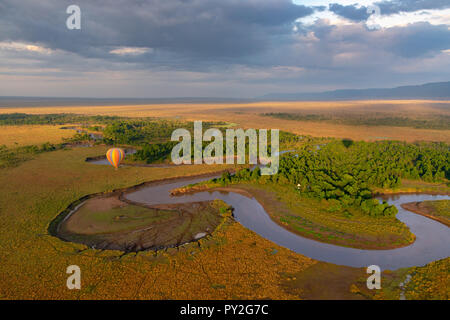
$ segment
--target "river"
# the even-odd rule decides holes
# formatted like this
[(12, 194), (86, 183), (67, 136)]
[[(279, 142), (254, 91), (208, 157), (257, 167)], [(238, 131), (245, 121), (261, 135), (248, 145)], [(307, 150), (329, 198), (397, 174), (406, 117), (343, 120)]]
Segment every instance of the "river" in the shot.
[[(394, 270), (400, 268), (425, 265), (430, 262), (450, 256), (450, 231), (448, 227), (436, 221), (403, 209), (400, 205), (404, 203), (428, 200), (437, 200), (450, 199), (450, 197), (444, 195), (410, 194), (383, 196), (382, 198), (397, 207), (399, 211), (396, 217), (407, 225), (417, 238), (413, 244), (401, 248), (385, 250), (367, 250), (344, 247), (320, 242), (302, 237), (291, 232), (274, 222), (257, 200), (234, 192), (215, 191), (211, 192), (200, 192), (178, 196), (170, 196), (170, 190), (217, 177), (211, 176), (206, 178), (182, 178), (144, 187), (125, 195), (127, 199), (148, 205), (205, 201), (221, 199), (233, 207), (235, 219), (247, 228), (255, 232), (261, 236), (279, 245), (316, 260), (354, 267), (366, 267), (370, 265), (378, 265), (382, 270), (387, 269)], [(106, 159), (90, 162), (96, 164), (108, 164)], [(280, 155), (289, 151), (280, 151)]]
[(370, 265), (378, 265), (382, 270), (424, 265), (430, 262), (450, 256), (450, 232), (449, 228), (438, 222), (417, 214), (413, 213), (401, 208), (400, 204), (415, 201), (450, 199), (449, 196), (418, 194), (394, 195), (383, 198), (398, 208), (397, 218), (406, 224), (416, 236), (416, 240), (413, 244), (401, 248), (386, 250), (367, 250), (344, 247), (320, 242), (302, 237), (291, 232), (275, 223), (257, 200), (234, 192), (215, 191), (211, 192), (200, 192), (178, 196), (170, 196), (170, 190), (190, 184), (205, 181), (206, 177), (189, 179), (183, 178), (176, 180), (172, 180), (165, 183), (147, 186), (125, 195), (127, 199), (148, 205), (191, 202), (221, 199), (233, 207), (235, 219), (244, 226), (265, 238), (281, 246), (314, 259), (341, 265), (356, 267), (366, 267)]

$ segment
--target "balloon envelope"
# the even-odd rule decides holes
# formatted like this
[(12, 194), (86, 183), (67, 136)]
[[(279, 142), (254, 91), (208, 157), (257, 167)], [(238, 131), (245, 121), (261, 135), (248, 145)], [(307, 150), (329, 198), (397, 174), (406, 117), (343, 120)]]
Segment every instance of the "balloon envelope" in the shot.
[(117, 169), (118, 168), (120, 163), (124, 157), (124, 151), (120, 148), (112, 148), (107, 151), (106, 156), (109, 163)]

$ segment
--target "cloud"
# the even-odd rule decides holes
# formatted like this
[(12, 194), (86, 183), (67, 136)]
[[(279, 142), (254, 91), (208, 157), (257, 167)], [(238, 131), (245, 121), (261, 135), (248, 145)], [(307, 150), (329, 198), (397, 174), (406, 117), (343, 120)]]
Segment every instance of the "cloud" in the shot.
[[(349, 57), (361, 56), (362, 63), (366, 63), (372, 59), (381, 60), (386, 56), (398, 56), (404, 58), (418, 58), (437, 54), (450, 48), (450, 30), (447, 25), (433, 25), (426, 22), (421, 22), (407, 25), (381, 29), (376, 31), (369, 31), (363, 24), (340, 25), (331, 25), (325, 20), (321, 20), (307, 30), (310, 32), (305, 36), (300, 36), (297, 43), (304, 52), (309, 52), (312, 57), (329, 57), (328, 61), (332, 61), (334, 57), (345, 54)], [(353, 63), (358, 63), (358, 60), (353, 60)]]
[(421, 22), (419, 23), (412, 24), (405, 28), (393, 28), (389, 37), (390, 48), (393, 52), (405, 57), (414, 57), (437, 53), (443, 50), (450, 48), (450, 29), (445, 25), (434, 26), (426, 22)]
[(153, 51), (152, 48), (148, 48), (128, 47), (120, 47), (110, 51), (111, 54), (122, 55), (140, 55), (144, 54), (148, 52), (152, 52)]
[(0, 50), (13, 51), (19, 52), (23, 51), (28, 52), (34, 52), (42, 54), (50, 54), (54, 51), (53, 50), (37, 45), (28, 43), (16, 42), (11, 42), (3, 41), (5, 42), (0, 42)]
[(232, 59), (261, 52), (270, 46), (270, 38), (274, 36), (280, 37), (291, 32), (292, 24), (296, 19), (313, 13), (314, 9), (300, 5), (296, 5), (288, 0), (268, 0), (264, 1), (246, 0), (213, 1), (209, 0), (176, 0), (166, 1), (118, 0), (113, 2), (105, 0), (90, 1), (86, 0), (78, 1), (82, 15), (81, 30), (68, 30), (65, 26), (65, 20), (68, 16), (65, 12), (68, 2), (56, 0), (25, 1), (4, 0), (0, 13), (0, 41), (8, 41), (39, 42), (53, 49), (59, 49), (76, 53), (86, 57), (106, 57), (117, 47), (151, 48), (160, 52), (161, 62), (168, 55), (176, 56), (190, 63), (194, 60), (198, 61)]
[(366, 21), (369, 17), (370, 15), (367, 11), (367, 7), (361, 6), (363, 7), (358, 7), (355, 5), (341, 5), (337, 3), (333, 3), (329, 5), (329, 10), (334, 13), (340, 16), (350, 20), (358, 22), (362, 21)]
[(329, 11), (339, 16), (355, 22), (366, 21), (372, 14), (367, 13), (368, 9), (377, 6), (380, 10), (379, 14), (382, 16), (388, 16), (401, 13), (408, 13), (426, 10), (441, 10), (450, 8), (450, 2), (447, 0), (392, 0), (376, 1), (371, 6), (367, 5), (360, 5), (356, 4), (342, 5), (338, 3), (333, 3), (329, 4)]
[(392, 1), (384, 1), (376, 2), (375, 4), (380, 7), (381, 13), (383, 15), (387, 15), (394, 14), (402, 12), (412, 12), (421, 10), (436, 9), (441, 9), (450, 8), (450, 2), (447, 0), (394, 0)]
[[(445, 11), (441, 12), (444, 23), (419, 22), (398, 24), (394, 23), (379, 30), (369, 30), (363, 22), (367, 17), (367, 8), (335, 0), (327, 7), (296, 5), (288, 0), (116, 0), (78, 1), (82, 15), (81, 30), (67, 30), (66, 25), (68, 0), (0, 0), (0, 94), (10, 95), (24, 91), (52, 95), (56, 92), (66, 95), (135, 96), (257, 96), (270, 92), (324, 90), (347, 87), (386, 86), (448, 80), (450, 76), (450, 38), (449, 23), (445, 23)], [(430, 1), (418, 1), (424, 5), (431, 6)], [(435, 0), (434, 7), (443, 4)], [(401, 20), (403, 15), (392, 16)], [(345, 21), (335, 15), (345, 17)], [(303, 22), (305, 16), (309, 23)]]

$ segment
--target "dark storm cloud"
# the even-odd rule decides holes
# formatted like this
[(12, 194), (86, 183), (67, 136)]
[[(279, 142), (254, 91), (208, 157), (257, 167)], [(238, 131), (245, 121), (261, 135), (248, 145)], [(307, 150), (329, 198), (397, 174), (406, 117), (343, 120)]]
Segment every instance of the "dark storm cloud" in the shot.
[(364, 53), (360, 56), (367, 60), (375, 58), (381, 61), (387, 54), (399, 56), (405, 58), (417, 58), (435, 54), (450, 48), (450, 31), (447, 25), (433, 25), (427, 22), (420, 22), (403, 26), (397, 26), (374, 32), (367, 30), (363, 25), (357, 24), (345, 26), (336, 26), (320, 21), (310, 28), (319, 41), (307, 42), (308, 47), (315, 49), (311, 52), (311, 56), (322, 57), (325, 55), (335, 56), (345, 52), (348, 53)]
[(333, 3), (329, 5), (329, 10), (334, 13), (340, 16), (350, 20), (358, 22), (367, 20), (369, 18), (370, 14), (367, 13), (367, 8), (365, 7), (357, 7), (354, 5), (341, 5), (337, 3)]
[[(82, 0), (78, 2), (82, 12), (82, 30), (69, 30), (64, 26), (68, 16), (65, 11), (72, 1), (49, 0), (33, 1), (1, 0), (0, 5), (0, 41), (20, 41), (36, 43), (52, 49), (59, 49), (85, 57), (114, 62), (127, 62), (132, 67), (143, 65), (195, 70), (200, 70), (211, 65), (217, 66), (231, 64), (270, 66), (286, 63), (282, 54), (273, 52), (288, 52), (295, 43), (292, 32), (292, 24), (297, 18), (307, 16), (316, 11), (323, 11), (324, 7), (310, 7), (295, 5), (289, 0), (231, 0), (223, 1), (201, 0), (172, 0), (168, 1), (118, 0), (114, 1), (102, 0), (92, 1)], [(398, 39), (390, 48), (393, 53), (404, 56), (415, 56), (447, 48), (448, 28), (428, 25), (400, 28), (396, 35)], [(343, 6), (333, 2), (328, 8), (333, 12), (354, 21), (364, 21), (368, 16), (366, 7)], [(335, 27), (319, 23), (311, 27), (299, 25), (299, 32), (306, 34), (311, 31), (327, 45), (334, 43), (333, 39), (325, 39), (321, 36)], [(110, 51), (120, 46), (153, 48), (146, 53), (138, 55), (112, 55)], [(360, 33), (351, 34), (335, 34), (342, 41), (355, 44), (362, 43), (370, 36)], [(423, 7), (444, 5), (438, 0), (419, 1)], [(395, 1), (405, 6), (408, 0)], [(322, 57), (327, 52), (316, 54)]]
[[(384, 1), (376, 2), (375, 5), (379, 7), (381, 15), (389, 15), (404, 12), (413, 12), (421, 10), (440, 9), (450, 8), (450, 0), (395, 0), (393, 1)], [(371, 16), (367, 12), (368, 6), (358, 6), (357, 4), (349, 5), (341, 5), (337, 3), (333, 3), (328, 6), (330, 11), (344, 18), (357, 22), (365, 21)]]
[[(326, 19), (308, 19), (303, 22), (295, 19), (328, 9), (352, 21), (363, 22), (367, 16), (365, 7), (339, 5), (339, 0), (334, 0), (329, 7), (310, 7), (293, 5), (290, 0), (159, 0), (114, 0), (81, 0), (77, 2), (82, 11), (82, 30), (66, 30), (66, 7), (76, 1), (68, 0), (0, 0), (0, 46), (0, 70), (4, 76), (0, 78), (0, 94), (11, 95), (11, 90), (20, 96), (27, 93), (22, 91), (23, 82), (28, 83), (28, 90), (34, 94), (92, 95), (143, 96), (234, 96), (237, 92), (243, 96), (260, 95), (281, 89), (298, 91), (347, 87), (394, 85), (406, 82), (442, 81), (449, 77), (450, 55), (441, 51), (450, 49), (450, 32), (448, 25), (435, 25), (428, 23), (405, 24), (378, 30), (368, 30), (364, 23), (334, 24)], [(5, 41), (30, 43), (52, 49), (51, 53), (4, 46)], [(151, 48), (145, 54), (113, 55), (110, 51), (122, 47)], [(417, 8), (442, 6), (446, 3), (436, 1), (418, 1)], [(390, 0), (392, 13), (408, 1), (396, 1), (396, 8)], [(8, 81), (10, 75), (24, 76), (20, 81)], [(33, 81), (25, 76), (31, 74)], [(63, 82), (68, 85), (55, 85)]]
[(387, 15), (394, 14), (402, 12), (412, 12), (422, 10), (437, 9), (441, 9), (450, 8), (450, 0), (396, 0), (392, 1), (380, 1), (375, 4), (380, 7), (382, 15)]
[(408, 28), (403, 28), (397, 27), (391, 29), (390, 40), (390, 45), (391, 51), (404, 57), (416, 57), (436, 53), (450, 48), (450, 31), (446, 25), (435, 26), (425, 22), (411, 24)]
[(109, 54), (110, 50), (117, 46), (138, 47), (147, 47), (155, 49), (153, 54), (142, 55), (133, 59), (163, 59), (178, 56), (180, 60), (202, 59), (230, 59), (257, 53), (267, 48), (273, 36), (281, 36), (290, 32), (293, 23), (297, 18), (307, 16), (314, 12), (312, 8), (293, 4), (290, 0), (248, 1), (174, 0), (166, 1), (118, 0), (78, 1), (82, 14), (82, 31), (66, 30), (65, 21), (68, 16), (64, 11), (72, 1), (47, 0), (29, 1), (3, 0), (0, 4), (0, 40), (23, 41), (39, 43), (53, 49), (60, 49), (77, 53), (83, 56), (90, 57), (120, 59)]

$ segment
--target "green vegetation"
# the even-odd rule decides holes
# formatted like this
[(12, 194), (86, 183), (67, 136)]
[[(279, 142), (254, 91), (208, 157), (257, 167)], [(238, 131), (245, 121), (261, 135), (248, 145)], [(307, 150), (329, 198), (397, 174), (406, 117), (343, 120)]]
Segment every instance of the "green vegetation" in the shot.
[[(313, 263), (312, 259), (304, 257), (264, 239), (230, 219), (215, 231), (211, 237), (174, 249), (140, 252), (136, 255), (110, 250), (91, 249), (84, 245), (71, 242), (66, 242), (48, 234), (49, 223), (71, 203), (86, 195), (136, 185), (143, 182), (220, 171), (224, 166), (181, 166), (170, 168), (125, 167), (116, 171), (108, 166), (98, 166), (86, 163), (83, 159), (106, 153), (107, 146), (95, 146), (91, 148), (74, 148), (38, 154), (34, 160), (25, 162), (19, 166), (0, 170), (0, 244), (0, 299), (231, 299), (235, 297), (243, 299), (286, 299), (295, 297), (285, 294), (278, 286), (280, 271), (298, 272)], [(67, 278), (66, 267), (76, 263), (83, 271), (82, 290), (68, 290), (65, 285)], [(210, 288), (211, 283), (227, 283), (226, 289), (218, 290)], [(276, 248), (279, 252), (275, 255), (267, 255), (266, 248)]]
[(172, 149), (176, 142), (168, 142), (164, 143), (160, 143), (150, 144), (146, 145), (139, 150), (134, 154), (131, 157), (132, 160), (142, 161), (146, 161), (147, 163), (151, 163), (167, 159), (171, 153)]
[(410, 127), (420, 129), (450, 130), (450, 116), (446, 115), (440, 115), (437, 117), (426, 119), (413, 119), (406, 117), (384, 116), (386, 115), (376, 116), (377, 115), (371, 117), (363, 114), (359, 115), (355, 114), (347, 114), (343, 113), (337, 114), (313, 114), (291, 113), (264, 113), (263, 116), (272, 117), (285, 120), (308, 121), (325, 122), (348, 125), (357, 126), (363, 125), (370, 126), (385, 126)]
[(31, 159), (34, 155), (45, 152), (57, 150), (64, 148), (63, 144), (57, 144), (45, 143), (38, 146), (38, 145), (21, 146), (16, 148), (8, 148), (5, 146), (0, 146), (0, 168), (11, 167), (16, 166), (22, 162)]
[[(172, 149), (176, 142), (169, 141), (172, 133), (175, 129), (184, 128), (193, 133), (193, 122), (187, 122), (173, 121), (149, 118), (128, 118), (113, 116), (88, 116), (72, 114), (47, 114), (39, 115), (14, 113), (12, 114), (0, 114), (0, 125), (5, 125), (68, 124), (80, 123), (83, 128), (76, 133), (73, 137), (64, 139), (63, 143), (23, 146), (16, 148), (9, 148), (1, 145), (0, 167), (17, 165), (21, 162), (32, 158), (34, 154), (63, 148), (66, 143), (92, 142), (93, 138), (86, 130), (102, 132), (104, 138), (95, 140), (95, 144), (104, 143), (108, 145), (130, 145), (139, 147), (136, 153), (128, 160), (135, 161), (142, 161), (150, 163), (168, 160)], [(229, 124), (221, 122), (203, 122), (204, 131), (212, 127), (220, 128), (224, 134)], [(280, 142), (295, 143), (300, 139), (295, 135), (285, 132), (280, 132)], [(209, 142), (203, 142), (203, 149), (207, 146)], [(75, 127), (67, 127), (63, 129), (75, 129)], [(249, 146), (248, 140), (246, 142), (247, 151)]]
[(291, 231), (305, 237), (324, 242), (350, 247), (372, 249), (383, 249), (394, 248), (407, 245), (413, 242), (415, 238), (406, 225), (401, 222), (392, 215), (374, 217), (366, 214), (363, 210), (355, 206), (337, 209), (333, 200), (318, 199), (299, 194), (298, 189), (291, 185), (274, 182), (267, 176), (257, 178), (255, 173), (245, 169), (240, 171), (235, 175), (224, 173), (221, 178), (175, 190), (175, 193), (181, 192), (228, 187), (246, 191), (260, 202), (274, 221)]
[(69, 138), (63, 138), (63, 142), (55, 144), (48, 142), (38, 145), (28, 145), (10, 148), (5, 145), (0, 145), (0, 168), (3, 168), (16, 166), (25, 161), (32, 159), (36, 155), (41, 153), (53, 151), (63, 149), (69, 144), (76, 144), (84, 142), (92, 142), (91, 136), (87, 133), (76, 133), (73, 137)]
[(327, 200), (329, 207), (329, 211), (345, 211), (351, 208), (357, 208), (366, 214), (372, 216), (394, 216), (398, 209), (383, 202), (371, 198), (376, 188), (394, 188), (400, 185), (401, 179), (420, 179), (431, 182), (446, 181), (450, 178), (450, 149), (445, 143), (425, 143), (411, 144), (393, 141), (377, 142), (361, 142), (329, 140), (328, 143), (319, 145), (313, 141), (303, 144), (299, 150), (281, 157), (278, 175), (261, 177), (258, 168), (252, 172), (248, 169), (243, 169), (232, 176), (226, 173), (219, 179), (212, 181), (223, 185), (249, 181), (256, 182), (267, 181), (282, 185), (289, 185), (295, 187), (300, 196)]
[[(416, 179), (416, 185), (422, 184), (430, 188), (435, 187), (437, 182), (444, 185), (448, 183), (450, 164), (449, 146), (442, 143), (423, 143), (411, 144), (393, 141), (373, 142), (354, 142), (350, 140), (341, 141), (333, 139), (304, 139), (295, 152), (287, 153), (281, 157), (279, 172), (273, 176), (261, 176), (259, 168), (238, 170), (234, 175), (226, 172), (219, 178), (189, 187), (196, 189), (235, 186), (248, 191), (262, 203), (275, 221), (300, 234), (317, 240), (355, 247), (370, 248), (386, 248), (406, 245), (414, 241), (414, 237), (405, 225), (396, 219), (397, 208), (373, 198), (373, 194), (387, 188), (391, 190), (403, 186), (401, 182), (405, 179)], [(260, 197), (261, 189), (266, 192)]]
[[(173, 148), (178, 142), (168, 141), (170, 142), (156, 143), (146, 144), (134, 154), (129, 158), (133, 161), (144, 161), (148, 163), (152, 163), (160, 161), (168, 160), (170, 155)], [(202, 142), (202, 151), (208, 146), (210, 142)], [(249, 142), (247, 140), (245, 145), (246, 151), (246, 157), (248, 154), (249, 146)], [(226, 155), (226, 145), (224, 142), (223, 147), (223, 154)], [(268, 151), (269, 153), (272, 147), (268, 144)], [(191, 145), (191, 150), (195, 150), (194, 149), (193, 141)], [(192, 160), (194, 156), (192, 151), (191, 156)], [(293, 139), (294, 140), (285, 140), (288, 141), (298, 141)], [(235, 144), (235, 155), (237, 146)]]
[[(144, 161), (148, 163), (167, 160), (173, 147), (177, 143), (169, 141), (173, 131), (179, 128), (184, 128), (193, 133), (193, 122), (186, 122), (149, 118), (130, 118), (114, 116), (92, 116), (72, 114), (32, 114), (14, 113), (10, 114), (0, 114), (0, 125), (23, 125), (50, 124), (54, 125), (69, 124), (80, 124), (84, 129), (74, 135), (71, 139), (65, 139), (65, 143), (71, 143), (83, 141), (91, 141), (92, 137), (85, 129), (103, 133), (103, 139), (98, 139), (97, 143), (104, 143), (108, 145), (129, 145), (142, 147), (129, 159), (133, 161)], [(0, 157), (1, 162), (10, 164), (20, 162), (19, 158), (25, 159), (27, 157), (19, 157), (18, 154), (33, 153), (40, 152), (36, 146), (29, 146), (14, 150), (10, 150)], [(280, 144), (291, 145), (296, 143), (303, 138), (287, 132), (280, 132)], [(203, 130), (210, 128), (217, 128), (222, 131), (224, 137), (226, 129), (235, 125), (223, 122), (203, 122)], [(203, 149), (210, 143), (203, 142)], [(246, 145), (247, 151), (250, 143), (246, 141)], [(270, 152), (270, 145), (268, 149)]]
[[(90, 116), (71, 114), (45, 114), (39, 115), (30, 114), (14, 113), (12, 114), (0, 114), (0, 125), (25, 125), (48, 124), (58, 125), (65, 124), (81, 124), (84, 129), (76, 133), (72, 138), (64, 139), (63, 143), (57, 145), (46, 143), (41, 146), (32, 145), (15, 148), (9, 148), (1, 145), (0, 166), (12, 166), (31, 158), (31, 155), (47, 151), (63, 148), (66, 143), (74, 143), (92, 141), (92, 137), (85, 129), (98, 132), (102, 131), (103, 139), (99, 139), (96, 143), (105, 143), (109, 145), (133, 145), (142, 147), (133, 158), (135, 160), (143, 160), (148, 162), (148, 163), (167, 158), (174, 143), (166, 141), (170, 139), (171, 133), (176, 129), (185, 127), (193, 131), (193, 123), (189, 123), (161, 120), (155, 120), (152, 118), (127, 118), (115, 116)], [(164, 141), (160, 143), (154, 142)]]
[[(185, 122), (162, 120), (122, 120), (115, 121), (107, 125), (103, 132), (104, 136), (103, 140), (106, 144), (115, 145), (125, 144), (142, 147), (131, 157), (131, 160), (138, 161), (144, 161), (148, 163), (152, 163), (158, 161), (163, 161), (168, 159), (173, 147), (178, 143), (169, 141), (173, 131), (180, 128), (183, 128), (193, 133), (193, 122)], [(222, 122), (217, 123), (205, 122), (203, 125), (203, 130), (213, 127), (224, 127)], [(207, 142), (203, 142), (203, 148), (210, 144)]]
[(107, 125), (103, 131), (104, 137), (104, 141), (108, 144), (146, 145), (150, 142), (164, 142), (170, 139), (172, 132), (176, 129), (180, 128), (193, 129), (193, 123), (186, 123), (174, 121), (160, 120), (155, 121), (145, 120), (121, 120), (119, 121), (115, 121)]
[[(105, 143), (114, 144), (146, 145), (149, 141), (158, 142), (167, 142), (171, 137), (172, 132), (177, 129), (182, 128), (187, 129), (193, 136), (193, 122), (185, 122), (164, 120), (144, 119), (140, 120), (132, 119), (127, 120), (121, 119), (109, 123), (103, 131)], [(202, 124), (203, 132), (210, 128), (216, 128), (220, 130), (225, 138), (225, 135), (227, 125), (222, 122), (203, 122)], [(280, 143), (287, 142), (295, 142), (301, 140), (301, 137), (287, 132), (280, 132)]]
[(281, 157), (279, 173), (270, 179), (282, 184), (290, 183), (296, 185), (302, 194), (313, 197), (330, 201), (337, 210), (354, 206), (360, 207), (367, 214), (376, 216), (383, 215), (393, 215), (397, 212), (395, 208), (372, 199), (373, 187), (392, 188), (399, 186), (402, 178), (413, 179), (420, 179), (432, 182), (441, 181), (450, 178), (450, 151), (448, 145), (441, 143), (430, 143), (410, 144), (392, 141), (378, 142), (356, 142), (352, 143), (333, 140), (319, 148), (315, 145), (307, 145), (294, 154)]
[(70, 124), (81, 123), (93, 123), (97, 124), (102, 123), (104, 124), (121, 119), (127, 119), (116, 116), (92, 116), (72, 114), (36, 114), (14, 113), (8, 114), (0, 114), (0, 125), (36, 125), (49, 124), (58, 125), (70, 123)]
[[(93, 249), (81, 244), (63, 241), (47, 234), (49, 223), (71, 203), (86, 195), (135, 185), (148, 181), (222, 170), (223, 166), (183, 166), (168, 168), (124, 167), (116, 171), (108, 166), (96, 166), (85, 163), (84, 159), (106, 153), (107, 146), (61, 150), (59, 144), (39, 144), (42, 140), (35, 145), (14, 149), (1, 148), (3, 157), (13, 150), (16, 154), (9, 161), (23, 152), (24, 158), (35, 160), (24, 163), (12, 161), (8, 167), (0, 169), (2, 199), (0, 205), (1, 233), (0, 298), (7, 299), (95, 299), (99, 298), (118, 299), (281, 299), (310, 297), (302, 289), (316, 286), (317, 280), (310, 273), (300, 280), (305, 268), (318, 262), (278, 246), (230, 220), (212, 236), (197, 243), (163, 251), (124, 255), (120, 252)], [(235, 175), (225, 174), (214, 182), (217, 187), (233, 184), (254, 194), (276, 221), (294, 231), (317, 240), (355, 247), (379, 248), (404, 245), (412, 241), (408, 229), (392, 216), (376, 213), (376, 217), (363, 213), (361, 203), (345, 204), (340, 197), (326, 199), (329, 189), (319, 187), (328, 183), (338, 190), (349, 191), (342, 184), (344, 173), (358, 177), (364, 177), (345, 165), (345, 161), (352, 160), (376, 182), (366, 187), (371, 193), (388, 185), (393, 189), (413, 185), (435, 188), (433, 181), (441, 182), (438, 190), (448, 187), (448, 146), (443, 144), (405, 144), (390, 142), (367, 146), (370, 156), (357, 161), (357, 150), (363, 151), (362, 147), (350, 140), (341, 142), (330, 139), (315, 139), (287, 134), (284, 141), (299, 149), (294, 153), (282, 157), (282, 171), (275, 177), (260, 176), (259, 171), (241, 170)], [(448, 299), (449, 259), (409, 270), (413, 278), (405, 289), (406, 299)], [(142, 223), (161, 222), (148, 210), (149, 220), (141, 219), (141, 208), (130, 206), (105, 212), (92, 211), (94, 221), (114, 226), (124, 223), (116, 230), (121, 232)], [(79, 265), (84, 271), (82, 290), (67, 290), (65, 268), (71, 264)], [(299, 278), (298, 292), (284, 293), (280, 284), (280, 276), (283, 272)], [(172, 224), (165, 230), (181, 235), (185, 229), (189, 237), (199, 230), (196, 222), (189, 227), (187, 220), (180, 220), (179, 229), (174, 230)], [(355, 278), (343, 283), (340, 273), (336, 281), (340, 286), (331, 286), (333, 292), (348, 291), (349, 285)], [(165, 153), (164, 148), (157, 148), (144, 157), (156, 159)], [(315, 185), (314, 174), (307, 176), (307, 170), (311, 169), (320, 177), (317, 190), (310, 188)], [(225, 213), (228, 209), (222, 204), (209, 213)], [(321, 170), (307, 162), (316, 160), (315, 156), (320, 158)], [(307, 163), (303, 168), (297, 161), (296, 153)], [(90, 130), (100, 131), (104, 127), (91, 124)], [(325, 284), (317, 289), (330, 288), (330, 282), (324, 277)], [(80, 133), (74, 140), (88, 139), (87, 135)], [(300, 186), (291, 177), (309, 183)], [(408, 182), (404, 177), (424, 180)], [(198, 224), (207, 221), (200, 216)], [(357, 190), (366, 190), (357, 183)], [(383, 277), (383, 289), (388, 285)], [(342, 271), (341, 265), (332, 267)], [(307, 277), (312, 282), (302, 283)], [(347, 184), (352, 187), (356, 184), (351, 181)], [(332, 154), (333, 147), (338, 155)], [(379, 166), (385, 160), (387, 165)]]
[(274, 221), (294, 232), (308, 238), (320, 241), (351, 247), (373, 249), (383, 249), (404, 246), (413, 242), (415, 238), (406, 225), (401, 222), (391, 215), (373, 217), (367, 214), (358, 207), (336, 208), (334, 201), (324, 199), (320, 200), (299, 195), (297, 189), (291, 186), (268, 182), (264, 184), (251, 182), (242, 185), (238, 183), (238, 187), (247, 190), (261, 202)]
[[(173, 131), (180, 128), (184, 128), (193, 134), (194, 126), (194, 122), (187, 122), (146, 118), (134, 118), (130, 119), (120, 119), (109, 123), (103, 131), (105, 142), (111, 144), (147, 145), (150, 142), (167, 142), (171, 137)], [(204, 131), (210, 128), (220, 128), (223, 132), (227, 124), (223, 122), (203, 122), (202, 127)]]

